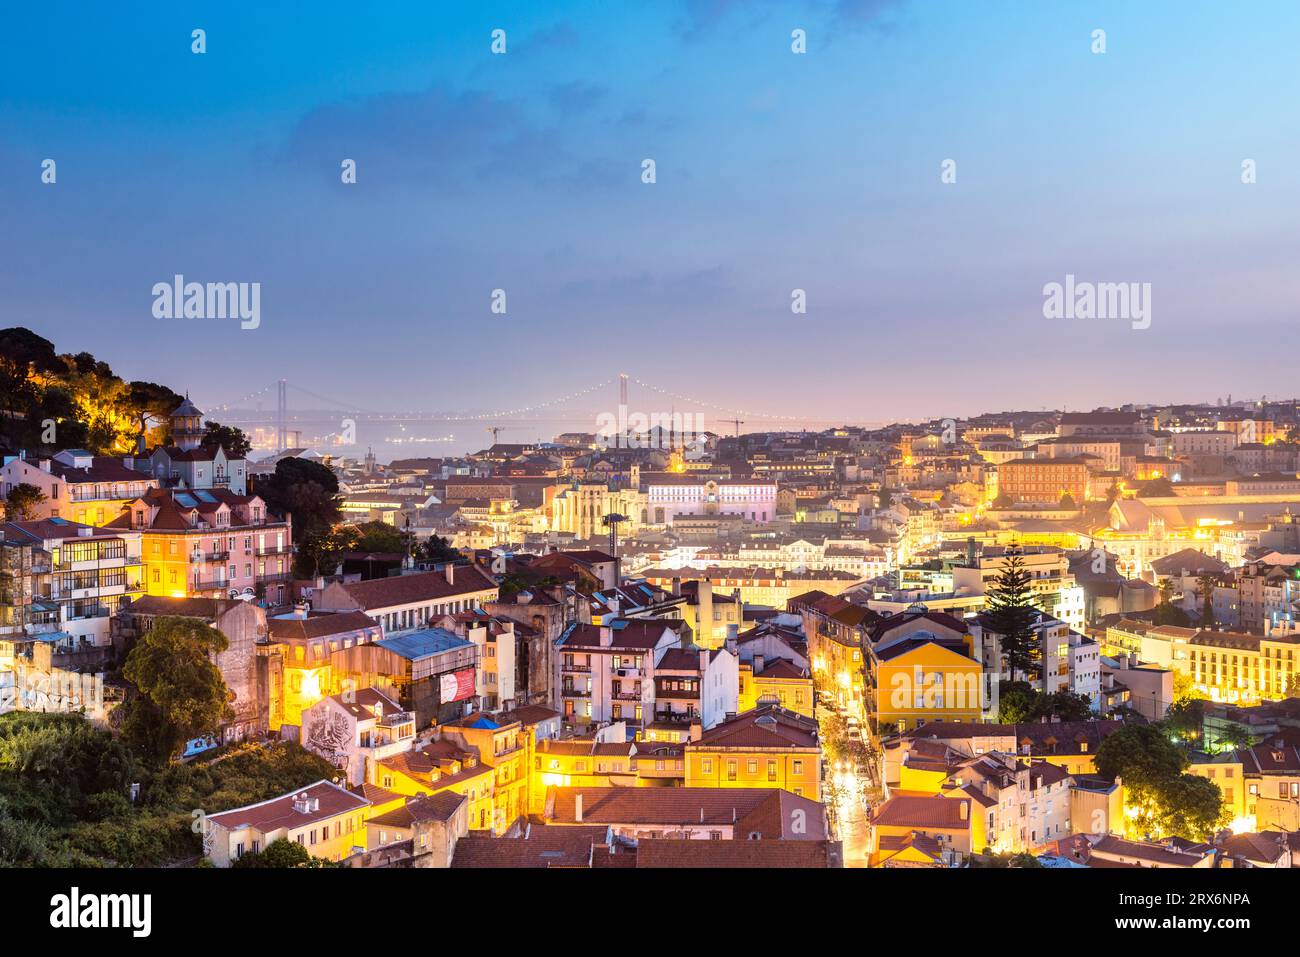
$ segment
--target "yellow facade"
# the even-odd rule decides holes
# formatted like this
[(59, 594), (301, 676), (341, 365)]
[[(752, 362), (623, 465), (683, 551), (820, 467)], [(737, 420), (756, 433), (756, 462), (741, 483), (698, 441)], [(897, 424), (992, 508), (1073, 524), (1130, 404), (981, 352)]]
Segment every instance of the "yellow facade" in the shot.
[(1212, 781), (1220, 790), (1225, 809), (1233, 821), (1243, 818), (1246, 814), (1248, 784), (1243, 778), (1243, 766), (1241, 762), (1205, 761), (1193, 761), (1188, 768), (1189, 773), (1197, 775)]
[(893, 725), (900, 731), (907, 731), (935, 721), (974, 722), (981, 720), (982, 710), (981, 688), (982, 670), (979, 661), (933, 643), (927, 643), (884, 661), (874, 661), (875, 715), (878, 726)]
[(144, 585), (146, 594), (168, 597), (188, 597), (188, 584), (192, 579), (190, 571), (190, 560), (191, 550), (187, 545), (187, 537), (185, 533), (170, 534), (149, 532), (143, 536), (142, 557), (144, 568)]
[(483, 763), (494, 771), (493, 804), (494, 829), (499, 833), (505, 830), (519, 817), (528, 814), (530, 777), (525, 762), (525, 735), (519, 722), (505, 725), (482, 727), (470, 725), (449, 724), (439, 727), (440, 736), (454, 740), (469, 750), (476, 750)]
[(792, 748), (785, 750), (709, 747), (696, 744), (687, 747), (685, 787), (743, 788), (765, 788), (783, 789), (814, 800), (821, 800), (821, 753), (819, 749)]
[(754, 677), (752, 663), (740, 663), (739, 668), (738, 683), (738, 713), (754, 710), (761, 700), (777, 702), (784, 708), (813, 718), (814, 686), (812, 677), (802, 678), (766, 675)]
[(413, 777), (381, 761), (371, 765), (369, 782), (397, 794), (412, 796), (449, 792), (463, 795), (469, 799), (468, 812), (469, 829), (493, 831), (495, 803), (495, 769), (485, 763), (453, 776), (452, 780), (427, 781), (420, 777)]

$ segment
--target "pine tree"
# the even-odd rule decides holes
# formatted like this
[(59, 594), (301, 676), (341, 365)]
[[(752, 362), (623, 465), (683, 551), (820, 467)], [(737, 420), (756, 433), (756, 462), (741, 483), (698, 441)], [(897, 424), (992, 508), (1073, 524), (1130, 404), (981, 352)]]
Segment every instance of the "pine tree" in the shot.
[(986, 595), (986, 606), (991, 629), (1000, 636), (1002, 653), (1005, 657), (1013, 681), (1018, 671), (1029, 677), (1038, 654), (1037, 639), (1033, 626), (1037, 609), (1031, 585), (1032, 580), (1018, 549), (1008, 548), (1005, 566)]

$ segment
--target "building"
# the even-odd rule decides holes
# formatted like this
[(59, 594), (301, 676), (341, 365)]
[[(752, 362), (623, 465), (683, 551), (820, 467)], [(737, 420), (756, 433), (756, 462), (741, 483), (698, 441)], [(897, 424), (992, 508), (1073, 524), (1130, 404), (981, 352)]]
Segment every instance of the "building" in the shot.
[(738, 707), (738, 675), (735, 657), (725, 649), (685, 649), (669, 623), (655, 620), (619, 620), (607, 625), (572, 624), (557, 641), (557, 674), (555, 682), (565, 720), (582, 724), (624, 721), (643, 731), (658, 721), (711, 727)]
[(349, 680), (353, 688), (376, 687), (398, 700), (404, 710), (415, 713), (417, 731), (465, 716), (473, 710), (477, 687), (478, 649), (473, 642), (440, 628), (410, 631), (330, 652), (334, 679), (341, 683)]
[(543, 817), (547, 825), (570, 826), (608, 825), (616, 836), (627, 839), (750, 840), (782, 840), (825, 841), (828, 837), (825, 810), (820, 802), (779, 789), (760, 788), (636, 787), (587, 788), (583, 787), (557, 787), (548, 789)]
[(292, 530), (290, 522), (271, 516), (261, 497), (238, 494), (224, 487), (193, 490), (152, 489), (133, 501), (109, 524), (112, 529), (141, 534), (146, 594), (175, 597), (251, 598), (270, 605), (283, 605), (288, 601), (292, 561)]
[(141, 534), (91, 526), (55, 517), (29, 521), (11, 521), (0, 524), (0, 537), (9, 545), (14, 562), (6, 569), (14, 578), (11, 588), (22, 595), (24, 626), (29, 634), (40, 634), (66, 653), (102, 648), (110, 643), (110, 619), (142, 592)]
[(316, 593), (313, 608), (323, 611), (363, 611), (382, 624), (387, 635), (426, 627), (444, 616), (477, 609), (485, 602), (498, 600), (497, 583), (483, 570), (475, 566), (448, 564), (443, 571), (422, 572), (360, 582), (330, 582)]
[(777, 484), (760, 483), (736, 483), (711, 480), (702, 482), (694, 476), (684, 475), (679, 477), (662, 475), (645, 482), (646, 504), (649, 525), (672, 525), (681, 517), (736, 515), (748, 522), (766, 524), (776, 517)]
[(821, 800), (822, 755), (816, 721), (776, 705), (766, 704), (716, 725), (685, 745), (685, 787), (750, 788), (779, 788), (800, 796)]
[(248, 853), (260, 853), (277, 839), (299, 843), (314, 857), (336, 862), (366, 848), (366, 815), (371, 801), (329, 782), (321, 780), (300, 790), (258, 803), (201, 818), (204, 856), (218, 867), (228, 867)]
[(528, 754), (527, 735), (521, 722), (479, 712), (437, 726), (435, 733), (439, 740), (452, 741), (467, 751), (476, 749), (482, 761), (494, 770), (496, 776), (493, 791), (493, 830), (499, 833), (510, 827), (518, 818), (527, 815), (529, 807), (530, 768), (526, 761)]
[(337, 768), (349, 787), (359, 786), (367, 780), (369, 767), (373, 762), (411, 748), (415, 741), (415, 716), (401, 708), (397, 702), (375, 689), (367, 688), (324, 697), (302, 713), (302, 746), (327, 760)]

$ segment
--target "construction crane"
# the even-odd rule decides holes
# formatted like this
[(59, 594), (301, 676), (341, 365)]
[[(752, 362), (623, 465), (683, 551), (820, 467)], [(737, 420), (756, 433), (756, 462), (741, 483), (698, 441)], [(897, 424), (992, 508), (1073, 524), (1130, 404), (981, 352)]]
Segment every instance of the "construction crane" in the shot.
[(720, 421), (724, 423), (733, 424), (735, 428), (736, 438), (739, 438), (739, 427), (745, 423), (744, 420), (734, 419), (723, 419), (718, 421)]
[(611, 556), (617, 558), (617, 531), (618, 525), (628, 521), (627, 516), (617, 513), (609, 513), (602, 517), (602, 524), (609, 528), (610, 552)]

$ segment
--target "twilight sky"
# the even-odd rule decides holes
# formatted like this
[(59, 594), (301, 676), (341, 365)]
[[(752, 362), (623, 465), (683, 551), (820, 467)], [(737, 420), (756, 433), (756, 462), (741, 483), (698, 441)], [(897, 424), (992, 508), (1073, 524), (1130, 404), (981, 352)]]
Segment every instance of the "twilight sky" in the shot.
[[(232, 400), (281, 376), (365, 408), (511, 408), (625, 372), (721, 404), (848, 420), (957, 415), (1007, 408), (1292, 394), (1300, 238), (1299, 5), (1263, 2), (1242, 13), (1223, 3), (951, 3), (911, 0), (624, 0), (497, 3), (483, 1), (261, 3), (21, 4), (0, 11), (0, 325), (28, 325), (66, 351), (92, 350), (123, 375), (188, 388), (202, 407)], [(261, 282), (261, 324), (153, 318), (151, 286), (178, 273), (191, 280)], [(1069, 275), (1088, 281), (1152, 283), (1152, 327), (1138, 331), (1122, 320), (1044, 319), (1042, 286)], [(807, 290), (808, 315), (791, 315), (792, 289)], [(494, 288), (507, 290), (508, 315), (489, 312)], [(356, 159), (359, 183), (340, 183), (342, 159)], [(57, 185), (41, 184), (41, 160), (57, 160)], [(807, 30), (807, 54), (790, 52), (792, 29)], [(207, 30), (207, 53), (190, 53), (193, 28)], [(494, 28), (507, 30), (507, 54), (490, 52)], [(641, 183), (642, 159), (657, 161), (657, 183)], [(940, 163), (956, 159), (957, 183), (940, 182)], [(1256, 161), (1258, 183), (1241, 183), (1242, 160)], [(1095, 28), (1106, 30), (1106, 53), (1090, 52)]]

